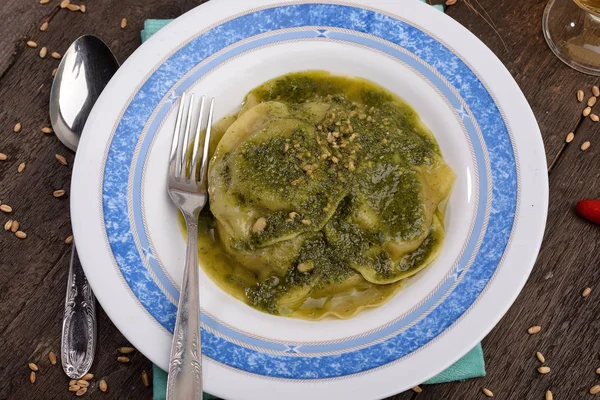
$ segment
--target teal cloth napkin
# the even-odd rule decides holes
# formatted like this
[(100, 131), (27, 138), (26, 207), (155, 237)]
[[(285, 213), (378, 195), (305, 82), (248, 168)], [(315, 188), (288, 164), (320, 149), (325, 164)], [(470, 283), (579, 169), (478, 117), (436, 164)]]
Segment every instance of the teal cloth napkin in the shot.
[[(485, 366), (483, 353), (481, 345), (479, 344), (454, 364), (440, 374), (429, 380), (424, 384), (433, 384), (457, 381), (461, 381), (472, 378), (485, 376)], [(154, 400), (165, 400), (166, 396), (167, 373), (156, 366), (153, 366), (153, 380)], [(167, 19), (165, 20), (146, 20), (144, 24), (144, 28), (141, 32), (142, 43), (150, 37), (173, 20)], [(215, 397), (205, 393), (204, 400), (217, 399)], [(435, 5), (436, 8), (443, 12), (443, 6), (439, 5)], [(420, 1), (427, 2), (425, 0)]]
[(172, 19), (151, 19), (144, 22), (144, 28), (141, 32), (141, 39), (143, 43), (159, 30), (174, 20)]

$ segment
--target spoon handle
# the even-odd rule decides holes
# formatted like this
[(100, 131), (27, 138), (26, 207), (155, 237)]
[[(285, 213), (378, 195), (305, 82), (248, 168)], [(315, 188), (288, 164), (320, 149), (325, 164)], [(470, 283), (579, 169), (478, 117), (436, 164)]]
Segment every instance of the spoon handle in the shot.
[(97, 331), (96, 327), (95, 298), (85, 275), (74, 244), (73, 245), (68, 281), (62, 330), (61, 353), (61, 358), (63, 369), (68, 376), (73, 379), (79, 379), (89, 371), (94, 358)]

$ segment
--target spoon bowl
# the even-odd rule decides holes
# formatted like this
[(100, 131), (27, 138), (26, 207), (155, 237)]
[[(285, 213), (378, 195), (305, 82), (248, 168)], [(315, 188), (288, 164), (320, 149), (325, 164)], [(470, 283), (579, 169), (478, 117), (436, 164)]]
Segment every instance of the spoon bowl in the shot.
[(50, 94), (50, 117), (52, 126), (59, 140), (70, 149), (75, 151), (86, 121), (92, 108), (102, 91), (119, 67), (119, 63), (107, 45), (100, 39), (91, 35), (85, 35), (74, 41), (65, 54), (57, 70)]

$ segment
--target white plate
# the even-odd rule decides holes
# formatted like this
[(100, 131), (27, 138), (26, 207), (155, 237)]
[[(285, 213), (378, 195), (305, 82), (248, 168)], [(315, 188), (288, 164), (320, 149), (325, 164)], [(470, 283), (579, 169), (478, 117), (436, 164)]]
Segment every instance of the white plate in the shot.
[(175, 100), (184, 90), (216, 97), (216, 118), (235, 111), (246, 92), (264, 81), (287, 72), (318, 69), (370, 79), (396, 93), (414, 107), (437, 138), (445, 158), (457, 175), (447, 214), (447, 236), (442, 253), (433, 265), (409, 280), (408, 286), (384, 306), (361, 313), (353, 319), (310, 322), (262, 314), (225, 294), (202, 273), (201, 290), (205, 390), (226, 399), (298, 399), (315, 398), (374, 399), (392, 395), (427, 380), (459, 359), (490, 331), (515, 299), (531, 271), (541, 242), (547, 210), (548, 192), (545, 155), (537, 124), (519, 88), (497, 58), (467, 30), (442, 13), (415, 0), (360, 0), (342, 3), (221, 0), (210, 2), (189, 12), (159, 32), (129, 58), (100, 97), (88, 121), (77, 153), (72, 186), (72, 217), (77, 247), (89, 281), (104, 309), (127, 338), (150, 359), (166, 370), (186, 247), (177, 222), (177, 213), (166, 193), (167, 156), (174, 124)]

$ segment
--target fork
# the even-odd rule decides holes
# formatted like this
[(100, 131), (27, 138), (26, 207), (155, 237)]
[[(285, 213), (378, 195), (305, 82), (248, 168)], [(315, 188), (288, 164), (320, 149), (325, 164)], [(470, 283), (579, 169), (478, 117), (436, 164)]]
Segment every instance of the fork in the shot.
[[(197, 239), (199, 214), (207, 202), (207, 175), (208, 155), (214, 104), (214, 97), (210, 102), (207, 124), (201, 158), (199, 158), (199, 148), (206, 97), (202, 96), (199, 113), (194, 114), (194, 94), (191, 94), (187, 111), (187, 117), (184, 118), (187, 94), (184, 92), (181, 97), (172, 141), (168, 172), (168, 192), (172, 200), (184, 216), (187, 229), (187, 247), (184, 274), (178, 305), (177, 315), (170, 356), (167, 395), (167, 400), (185, 400), (202, 399), (203, 388), (202, 379), (202, 357), (200, 321), (198, 247)], [(190, 142), (190, 132), (194, 123), (196, 119), (196, 130), (193, 142), (191, 161), (188, 162), (188, 149)]]

